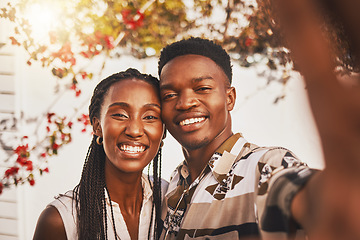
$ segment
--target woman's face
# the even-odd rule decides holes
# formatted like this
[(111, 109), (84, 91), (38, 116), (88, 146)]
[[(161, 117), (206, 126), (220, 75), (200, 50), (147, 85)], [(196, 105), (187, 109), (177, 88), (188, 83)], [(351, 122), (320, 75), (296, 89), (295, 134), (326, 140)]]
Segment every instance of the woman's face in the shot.
[(103, 137), (103, 144), (108, 163), (120, 171), (129, 173), (142, 171), (155, 156), (158, 150), (164, 131), (164, 127), (160, 117), (161, 113), (160, 101), (155, 87), (144, 81), (133, 78), (122, 80), (112, 85), (109, 89), (105, 97), (101, 108), (99, 124), (94, 124), (95, 134)]

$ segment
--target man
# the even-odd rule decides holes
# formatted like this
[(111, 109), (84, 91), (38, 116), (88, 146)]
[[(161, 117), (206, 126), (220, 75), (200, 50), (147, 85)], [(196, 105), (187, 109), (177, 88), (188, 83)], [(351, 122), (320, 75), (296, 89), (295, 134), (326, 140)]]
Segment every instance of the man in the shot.
[(301, 162), (289, 150), (279, 147), (268, 148), (260, 147), (246, 141), (241, 134), (232, 132), (230, 111), (234, 108), (236, 96), (235, 89), (231, 86), (232, 72), (230, 58), (224, 49), (209, 40), (197, 38), (189, 38), (172, 44), (164, 48), (160, 56), (159, 65), (160, 86), (162, 105), (162, 118), (168, 130), (182, 146), (185, 159), (172, 174), (169, 187), (164, 204), (163, 215), (164, 224), (161, 239), (239, 239), (247, 237), (269, 236), (281, 239), (293, 234), (298, 227), (290, 211), (293, 197), (314, 172)]

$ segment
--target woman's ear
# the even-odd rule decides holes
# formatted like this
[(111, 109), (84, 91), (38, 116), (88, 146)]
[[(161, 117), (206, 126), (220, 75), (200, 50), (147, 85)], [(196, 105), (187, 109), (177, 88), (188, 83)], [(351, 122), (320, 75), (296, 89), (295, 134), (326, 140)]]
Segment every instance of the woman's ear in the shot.
[(93, 125), (93, 129), (94, 135), (102, 137), (102, 131), (100, 121), (97, 117), (93, 117), (92, 122), (93, 122), (92, 127)]
[(227, 90), (226, 95), (227, 93), (227, 107), (228, 111), (234, 110), (233, 109), (235, 104), (236, 98), (236, 91), (234, 87), (229, 87)]

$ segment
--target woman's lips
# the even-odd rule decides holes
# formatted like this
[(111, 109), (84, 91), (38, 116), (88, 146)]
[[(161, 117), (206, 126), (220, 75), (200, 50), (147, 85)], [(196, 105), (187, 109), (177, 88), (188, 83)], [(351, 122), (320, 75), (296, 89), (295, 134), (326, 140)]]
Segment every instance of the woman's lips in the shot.
[(120, 144), (119, 147), (120, 150), (125, 152), (128, 153), (141, 153), (145, 151), (146, 150), (146, 146), (142, 145), (138, 145), (124, 144)]

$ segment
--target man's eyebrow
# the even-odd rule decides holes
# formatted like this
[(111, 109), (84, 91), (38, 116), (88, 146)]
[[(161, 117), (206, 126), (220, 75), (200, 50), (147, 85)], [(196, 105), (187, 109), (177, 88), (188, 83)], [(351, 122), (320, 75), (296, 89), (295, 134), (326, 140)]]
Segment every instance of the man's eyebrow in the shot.
[(209, 76), (201, 76), (199, 77), (193, 78), (192, 81), (193, 82), (197, 83), (205, 80), (210, 80), (215, 81), (215, 79), (213, 77)]
[[(201, 77), (196, 77), (190, 80), (194, 83), (198, 83), (202, 81), (207, 80), (215, 81), (215, 79), (213, 77), (209, 76), (199, 76)], [(161, 85), (160, 83), (160, 90), (172, 89), (173, 84), (165, 84)]]

